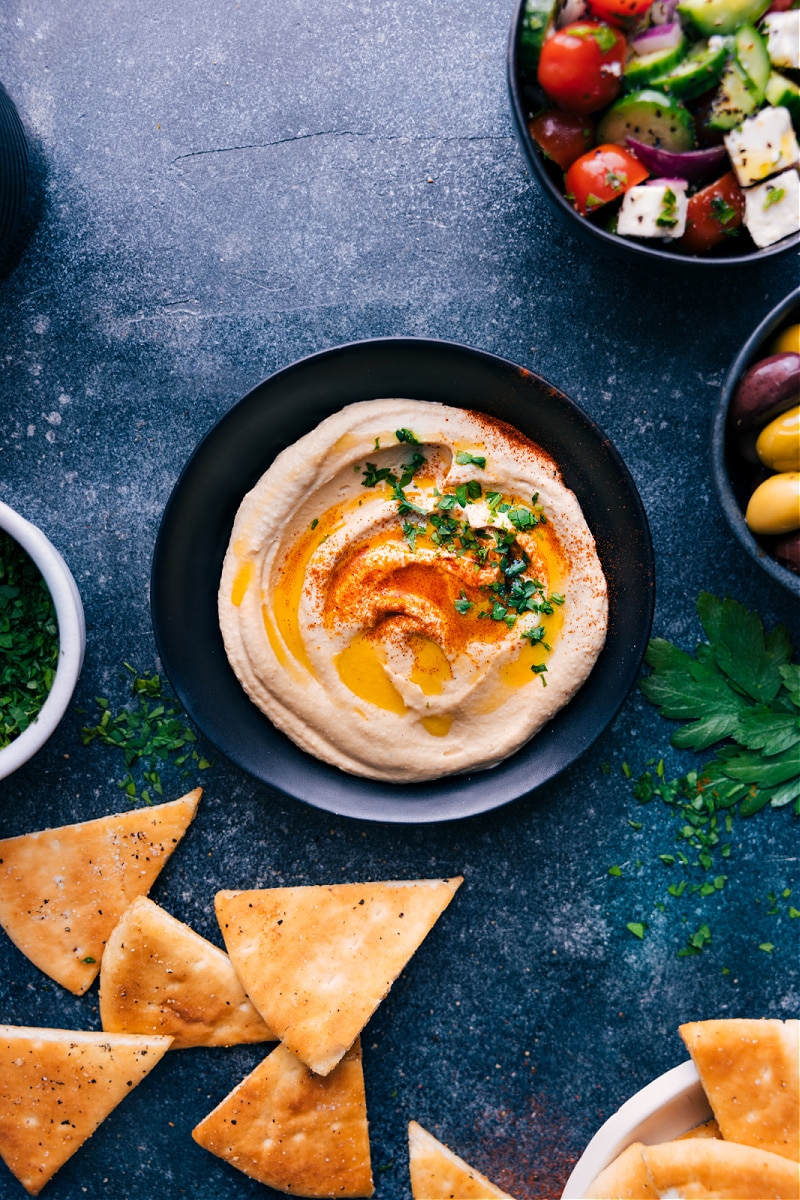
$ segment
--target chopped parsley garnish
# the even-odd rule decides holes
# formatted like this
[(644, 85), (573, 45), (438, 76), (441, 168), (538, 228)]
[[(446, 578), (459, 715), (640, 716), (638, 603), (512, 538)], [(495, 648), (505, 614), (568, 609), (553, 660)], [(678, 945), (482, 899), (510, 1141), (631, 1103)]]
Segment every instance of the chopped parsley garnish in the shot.
[(94, 740), (122, 751), (126, 771), (117, 786), (133, 801), (140, 800), (147, 804), (152, 803), (151, 789), (158, 797), (163, 794), (162, 772), (168, 769), (185, 779), (195, 770), (206, 770), (212, 765), (196, 748), (196, 735), (188, 724), (184, 711), (158, 675), (145, 672), (141, 676), (129, 663), (123, 665), (131, 676), (130, 693), (132, 701), (113, 716), (110, 701), (102, 696), (95, 699), (101, 715), (96, 725), (83, 727), (82, 743), (89, 746)]
[(418, 445), (420, 444), (418, 439), (412, 431), (406, 428), (402, 428), (394, 432), (398, 442), (414, 445)]
[(617, 43), (618, 37), (610, 27), (606, 26), (595, 27), (572, 25), (569, 31), (570, 36), (582, 39), (593, 38), (602, 54), (612, 49)]
[(591, 192), (587, 194), (585, 201), (585, 206), (587, 210), (601, 206), (606, 202), (595, 194)]
[(768, 210), (773, 205), (780, 202), (785, 196), (785, 188), (772, 186), (768, 188), (765, 200), (762, 207), (764, 211)]
[(616, 191), (628, 183), (628, 177), (625, 172), (606, 171), (605, 180), (607, 185)]
[(454, 607), (462, 615), (466, 614), (475, 605), (467, 597), (464, 591), (462, 590), (460, 597), (454, 601)]
[(646, 926), (645, 922), (630, 922), (625, 926), (636, 938), (642, 940), (645, 934)]
[(52, 687), (58, 661), (59, 645), (57, 621), (51, 596), (40, 572), (25, 550), (10, 535), (0, 532), (0, 749), (9, 744), (35, 720)]
[(736, 210), (731, 207), (722, 196), (714, 196), (710, 202), (710, 208), (712, 217), (722, 225), (728, 224), (737, 217)]
[(456, 461), (458, 465), (474, 465), (483, 470), (486, 465), (486, 460), (485, 456), (475, 455), (465, 451), (458, 451), (456, 457)]
[(662, 200), (662, 210), (660, 215), (656, 219), (656, 225), (662, 227), (671, 228), (678, 224), (677, 207), (677, 197), (674, 191), (670, 188), (666, 188)]

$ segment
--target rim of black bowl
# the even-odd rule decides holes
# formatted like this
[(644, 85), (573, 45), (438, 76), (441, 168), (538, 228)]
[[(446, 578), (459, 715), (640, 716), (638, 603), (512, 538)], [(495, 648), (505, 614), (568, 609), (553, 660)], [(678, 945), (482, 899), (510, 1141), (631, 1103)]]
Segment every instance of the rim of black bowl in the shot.
[[(573, 399), (532, 371), (489, 352), (441, 339), (385, 337), (347, 343), (313, 353), (271, 373), (222, 415), (198, 442), (183, 468), (164, 509), (152, 559), (150, 598), (154, 635), (165, 673), (191, 719), (225, 757), (258, 779), (303, 802), (339, 815), (387, 823), (425, 824), (475, 816), (507, 805), (555, 778), (585, 754), (618, 713), (635, 683), (648, 641), (654, 609), (655, 571), (652, 543), (644, 507), (629, 470), (608, 437)], [(248, 699), (226, 661), (216, 615), (217, 582), (234, 517), (243, 495), (265, 469), (263, 465), (229, 489), (223, 459), (241, 419), (259, 412), (269, 413), (275, 392), (288, 386), (294, 396), (316, 372), (324, 371), (329, 393), (319, 411), (318, 420), (333, 410), (331, 397), (345, 384), (351, 392), (350, 372), (356, 365), (371, 395), (381, 395), (388, 359), (402, 393), (409, 354), (417, 351), (449, 374), (453, 363), (462, 359), (477, 387), (486, 388), (486, 412), (494, 412), (496, 395), (540, 385), (569, 419), (572, 440), (603, 450), (567, 481), (579, 495), (588, 487), (599, 488), (594, 473), (609, 474), (620, 515), (597, 518), (601, 528), (593, 527), (609, 582), (613, 610), (606, 645), (592, 673), (572, 701), (532, 741), (492, 769), (415, 784), (389, 784), (341, 772), (307, 754), (285, 736)], [(633, 539), (623, 550), (613, 545), (613, 528), (623, 518)], [(214, 643), (200, 659), (193, 631), (198, 622)], [(212, 559), (214, 583), (211, 602), (202, 578)], [(626, 563), (635, 574), (636, 594), (626, 585)], [(432, 382), (422, 399), (439, 399), (439, 385)], [(192, 594), (191, 622), (184, 620), (186, 594)], [(295, 406), (290, 421), (305, 422), (306, 412)], [(217, 528), (210, 528), (205, 508), (215, 508)], [(232, 710), (244, 724), (231, 734)], [(287, 443), (277, 438), (267, 462)], [(497, 373), (503, 379), (503, 389), (488, 380)], [(208, 670), (214, 672), (213, 689), (206, 687)], [(601, 543), (608, 538), (611, 542), (604, 558)], [(598, 500), (598, 514), (606, 511)]]
[(620, 257), (632, 256), (650, 263), (657, 262), (674, 267), (705, 268), (724, 268), (755, 265), (777, 255), (786, 254), (800, 245), (800, 232), (767, 247), (740, 254), (707, 257), (681, 254), (661, 247), (647, 245), (612, 233), (582, 217), (572, 208), (548, 171), (544, 157), (528, 133), (526, 110), (517, 57), (518, 33), (526, 0), (517, 0), (510, 31), (507, 50), (507, 82), (517, 137), (530, 170), (552, 207), (576, 235), (601, 246)]
[(793, 323), (790, 318), (800, 321), (800, 286), (769, 312), (746, 341), (734, 360), (726, 377), (713, 421), (711, 441), (712, 476), (720, 505), (736, 538), (754, 561), (776, 582), (800, 599), (800, 575), (795, 574), (772, 558), (749, 530), (732, 484), (727, 464), (728, 436), (728, 415), (733, 396), (741, 376), (747, 368), (761, 357), (766, 343), (785, 325)]

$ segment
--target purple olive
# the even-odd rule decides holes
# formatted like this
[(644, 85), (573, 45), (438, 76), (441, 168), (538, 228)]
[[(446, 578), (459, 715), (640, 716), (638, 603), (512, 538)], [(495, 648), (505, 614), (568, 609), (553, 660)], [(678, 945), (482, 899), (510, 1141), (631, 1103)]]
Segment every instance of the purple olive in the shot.
[(800, 529), (781, 538), (773, 545), (772, 553), (775, 559), (784, 567), (796, 574), (800, 574)]
[(782, 352), (762, 359), (749, 368), (741, 378), (731, 404), (730, 417), (734, 433), (744, 433), (767, 423), (800, 401), (800, 354), (793, 352)]

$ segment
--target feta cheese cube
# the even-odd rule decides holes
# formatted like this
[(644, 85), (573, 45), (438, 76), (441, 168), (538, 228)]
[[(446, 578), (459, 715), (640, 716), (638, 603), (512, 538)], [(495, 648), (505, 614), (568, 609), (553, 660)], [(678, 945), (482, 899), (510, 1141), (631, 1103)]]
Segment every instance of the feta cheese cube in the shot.
[(763, 19), (762, 30), (766, 33), (768, 54), (772, 64), (777, 67), (800, 69), (800, 8), (786, 11), (770, 13)]
[(739, 183), (743, 187), (759, 182), (773, 174), (794, 165), (800, 157), (800, 152), (788, 110), (781, 106), (777, 107), (767, 106), (726, 135), (724, 141)]
[(625, 193), (618, 217), (617, 234), (624, 236), (673, 239), (682, 236), (685, 230), (688, 204), (684, 181), (681, 187), (675, 180), (664, 183), (652, 183), (632, 187)]
[(762, 249), (800, 230), (800, 177), (797, 170), (793, 168), (745, 191), (745, 207), (744, 222), (755, 244)]

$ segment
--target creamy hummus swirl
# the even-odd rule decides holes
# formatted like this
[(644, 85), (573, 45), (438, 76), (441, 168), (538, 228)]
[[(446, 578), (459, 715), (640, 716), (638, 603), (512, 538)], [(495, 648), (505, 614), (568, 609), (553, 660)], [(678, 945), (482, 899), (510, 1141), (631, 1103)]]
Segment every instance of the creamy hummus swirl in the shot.
[(544, 451), (512, 427), (481, 414), (427, 402), (386, 399), (348, 405), (280, 454), (240, 505), (224, 563), (219, 592), (219, 619), (228, 658), (246, 693), (274, 724), (311, 754), (349, 772), (385, 781), (412, 782), (493, 766), (531, 738), (585, 681), (604, 643), (607, 621), (606, 583), (592, 537), (574, 494), (564, 485), (557, 465)]

